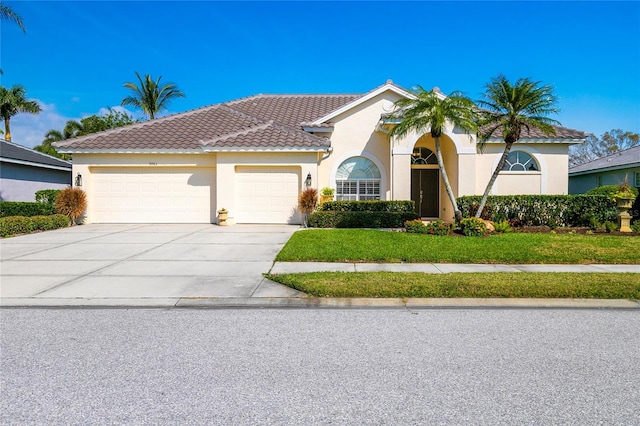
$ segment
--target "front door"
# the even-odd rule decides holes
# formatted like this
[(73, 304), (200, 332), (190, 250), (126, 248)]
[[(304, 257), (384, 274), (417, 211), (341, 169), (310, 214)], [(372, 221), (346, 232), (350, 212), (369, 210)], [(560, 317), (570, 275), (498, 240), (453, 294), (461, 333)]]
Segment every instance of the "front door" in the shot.
[(415, 202), (416, 212), (420, 217), (425, 217), (434, 218), (439, 217), (439, 169), (412, 169), (411, 186), (412, 200)]

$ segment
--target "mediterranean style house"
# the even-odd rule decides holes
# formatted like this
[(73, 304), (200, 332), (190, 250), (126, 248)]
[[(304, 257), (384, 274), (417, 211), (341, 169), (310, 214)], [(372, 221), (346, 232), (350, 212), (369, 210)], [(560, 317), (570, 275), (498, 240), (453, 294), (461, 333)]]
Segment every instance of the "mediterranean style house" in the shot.
[[(389, 131), (394, 124), (386, 119), (399, 98), (413, 96), (408, 91), (389, 81), (367, 93), (352, 95), (257, 95), (57, 143), (60, 152), (73, 154), (74, 184), (80, 183), (89, 196), (85, 223), (215, 223), (217, 209), (227, 209), (230, 223), (301, 223), (297, 207), (299, 193), (307, 187), (334, 187), (337, 200), (415, 200), (417, 212), (424, 218), (453, 219), (453, 210), (442, 184), (430, 134), (412, 134), (400, 139), (389, 137)], [(493, 194), (566, 194), (568, 185), (568, 146), (584, 141), (585, 132), (558, 127), (556, 135), (550, 138), (533, 129), (516, 144), (493, 189)], [(476, 137), (450, 126), (441, 139), (444, 161), (456, 196), (482, 194), (504, 148), (501, 138), (489, 141), (482, 152), (478, 150)]]

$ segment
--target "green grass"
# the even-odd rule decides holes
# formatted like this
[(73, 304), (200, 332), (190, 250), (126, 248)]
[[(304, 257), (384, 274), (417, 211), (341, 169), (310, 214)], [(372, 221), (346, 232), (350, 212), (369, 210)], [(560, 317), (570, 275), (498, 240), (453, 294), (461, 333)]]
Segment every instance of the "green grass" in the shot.
[(414, 298), (570, 298), (593, 299), (640, 299), (640, 278), (638, 274), (628, 273), (460, 273), (438, 274), (374, 272), (370, 273), (332, 272), (268, 275), (268, 278), (316, 297)]
[(276, 261), (370, 262), (379, 263), (475, 263), (534, 264), (640, 264), (640, 237), (634, 236), (522, 233), (497, 234), (486, 237), (437, 236), (375, 230), (351, 229), (311, 229), (296, 232), (277, 256)]

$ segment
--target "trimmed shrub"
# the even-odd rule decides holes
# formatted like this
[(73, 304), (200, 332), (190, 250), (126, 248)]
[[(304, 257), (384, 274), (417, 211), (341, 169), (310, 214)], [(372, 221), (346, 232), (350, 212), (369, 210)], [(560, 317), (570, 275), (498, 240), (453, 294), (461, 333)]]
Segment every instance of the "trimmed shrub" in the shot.
[(387, 201), (374, 200), (372, 201), (327, 201), (318, 207), (318, 211), (340, 211), (344, 212), (348, 211), (353, 212), (361, 211), (376, 212), (390, 212), (411, 213), (415, 213), (415, 203), (409, 200)]
[[(552, 228), (571, 226), (589, 226), (593, 218), (602, 224), (606, 221), (615, 221), (617, 216), (616, 202), (603, 195), (510, 195), (506, 196), (488, 196), (486, 212), (491, 212), (490, 217), (498, 217), (506, 219), (513, 226), (548, 226)], [(459, 208), (465, 217), (470, 217), (474, 216), (478, 208), (481, 198), (480, 196), (465, 196), (457, 199)]]
[(42, 215), (51, 215), (55, 213), (54, 206), (45, 203), (31, 202), (22, 202), (0, 201), (0, 217), (23, 216), (28, 217)]
[(37, 231), (43, 231), (56, 229), (69, 226), (70, 222), (68, 217), (64, 215), (51, 215), (49, 216), (34, 216), (30, 217), (18, 216), (13, 216), (0, 218), (0, 237), (6, 237), (19, 234), (25, 234)]
[(406, 221), (404, 225), (406, 233), (410, 233), (425, 234), (427, 233), (427, 228), (423, 221), (419, 219), (415, 219), (417, 220)]
[[(604, 195), (608, 197), (613, 200), (615, 199), (615, 194), (621, 190), (622, 186), (620, 185), (604, 185), (590, 190), (585, 193), (585, 195)], [(625, 188), (633, 193), (636, 198), (638, 197), (638, 189), (632, 186), (626, 185)]]
[(441, 220), (436, 220), (427, 223), (426, 226), (427, 230), (427, 234), (433, 235), (444, 236), (449, 235), (451, 231), (451, 225), (448, 224)]
[(308, 216), (308, 223), (310, 227), (323, 228), (401, 228), (406, 221), (415, 219), (418, 217), (416, 213), (373, 211), (325, 211), (317, 210)]
[(636, 233), (640, 233), (640, 221), (637, 221), (630, 225), (631, 230)]
[(486, 224), (480, 219), (473, 217), (469, 218), (465, 218), (460, 221), (459, 225), (462, 232), (465, 236), (483, 236), (487, 234)]
[(61, 191), (56, 198), (55, 203), (55, 207), (56, 213), (63, 214), (70, 218), (72, 225), (76, 225), (76, 219), (85, 212), (87, 205), (85, 192), (78, 188), (69, 187)]
[(35, 201), (38, 203), (43, 203), (51, 205), (53, 207), (55, 204), (55, 199), (57, 195), (61, 192), (61, 190), (51, 189), (41, 190), (35, 192)]

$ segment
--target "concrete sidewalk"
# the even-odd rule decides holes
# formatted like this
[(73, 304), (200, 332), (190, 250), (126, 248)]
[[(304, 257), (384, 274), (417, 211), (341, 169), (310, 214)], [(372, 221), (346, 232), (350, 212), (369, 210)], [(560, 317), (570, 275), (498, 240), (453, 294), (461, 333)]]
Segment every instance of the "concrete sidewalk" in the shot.
[(612, 265), (600, 264), (577, 265), (567, 264), (530, 264), (518, 265), (496, 264), (451, 264), (429, 263), (393, 263), (389, 264), (371, 263), (340, 263), (318, 262), (276, 262), (269, 272), (273, 274), (316, 272), (398, 272), (441, 273), (449, 273), (458, 272), (467, 273), (478, 272), (483, 273), (506, 272), (548, 272), (605, 273), (640, 273), (640, 265), (624, 265), (616, 264)]
[[(174, 297), (157, 297), (132, 291), (129, 297), (104, 296), (100, 297), (73, 296), (68, 294), (57, 297), (47, 297), (41, 294), (36, 297), (0, 297), (0, 307), (78, 308), (82, 307), (105, 308), (195, 308), (204, 309), (237, 308), (390, 308), (413, 309), (438, 308), (511, 308), (546, 309), (640, 309), (640, 303), (627, 300), (561, 299), (471, 298), (448, 299), (440, 298), (315, 298), (263, 278), (247, 297), (237, 297), (232, 294), (217, 297), (185, 295)], [(433, 273), (437, 274), (457, 272), (467, 273), (476, 272), (569, 272), (640, 273), (640, 265), (516, 265), (494, 264), (382, 264), (360, 263), (294, 262), (274, 262), (269, 272), (275, 274), (310, 272), (373, 272), (377, 271)], [(156, 295), (159, 287), (171, 286), (158, 277), (154, 287)]]

